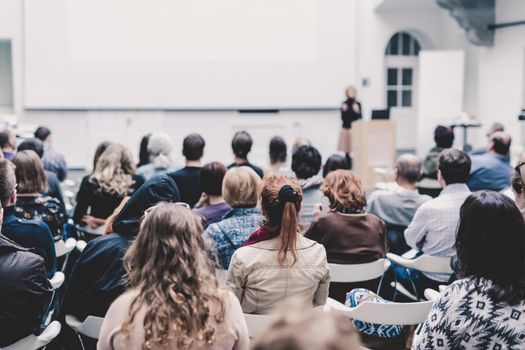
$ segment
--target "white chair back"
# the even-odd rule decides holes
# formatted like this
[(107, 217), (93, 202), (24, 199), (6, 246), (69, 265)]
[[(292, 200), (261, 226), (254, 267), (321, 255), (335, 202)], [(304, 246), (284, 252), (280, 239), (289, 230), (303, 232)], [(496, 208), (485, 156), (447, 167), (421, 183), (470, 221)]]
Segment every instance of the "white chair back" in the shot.
[(378, 278), (382, 276), (389, 263), (387, 259), (380, 259), (371, 263), (357, 264), (328, 264), (330, 271), (330, 278), (331, 282), (342, 283), (346, 283), (366, 281)]
[(79, 252), (83, 252), (83, 251), (87, 245), (87, 242), (83, 240), (78, 240), (76, 246), (76, 247)]
[(366, 322), (378, 324), (399, 325), (416, 325), (424, 322), (433, 305), (433, 301), (428, 301), (409, 303), (388, 303), (364, 302), (353, 308), (348, 307), (339, 302), (329, 298), (326, 304), (334, 311), (339, 312), (346, 317)]
[(57, 271), (49, 281), (54, 291), (60, 288), (64, 282), (65, 278), (65, 276), (63, 272)]
[(440, 292), (437, 291), (433, 289), (427, 288), (424, 292), (425, 298), (428, 300), (434, 301), (438, 299), (440, 296)]
[(252, 338), (258, 337), (260, 335), (266, 330), (268, 329), (275, 317), (274, 315), (266, 315), (248, 314), (244, 314), (244, 316), (247, 326), (249, 337)]
[(77, 333), (94, 339), (98, 339), (104, 318), (95, 316), (87, 316), (83, 322), (79, 320), (73, 315), (66, 315), (65, 318), (66, 324), (70, 327)]
[(407, 259), (403, 257), (391, 253), (387, 253), (387, 258), (392, 262), (399, 265), (404, 267), (414, 269), (423, 272), (431, 273), (452, 274), (453, 271), (451, 267), (451, 257), (439, 257), (427, 255), (424, 254), (414, 259)]
[(40, 349), (44, 347), (50, 343), (53, 339), (57, 337), (60, 332), (61, 328), (61, 324), (57, 321), (52, 321), (41, 334), (37, 336), (33, 335), (30, 335), (20, 340), (15, 343), (1, 349), (4, 350), (35, 350)]
[(75, 249), (77, 242), (74, 238), (68, 238), (65, 242), (62, 240), (55, 242), (55, 246), (56, 256), (58, 258), (64, 256), (68, 254), (73, 250)]

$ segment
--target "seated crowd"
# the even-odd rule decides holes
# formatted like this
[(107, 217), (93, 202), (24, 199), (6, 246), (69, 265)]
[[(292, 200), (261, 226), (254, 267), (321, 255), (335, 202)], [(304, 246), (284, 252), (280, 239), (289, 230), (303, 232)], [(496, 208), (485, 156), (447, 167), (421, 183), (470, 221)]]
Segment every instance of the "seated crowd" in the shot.
[[(269, 143), (269, 164), (261, 168), (247, 160), (254, 141), (246, 130), (236, 132), (232, 140), (233, 162), (227, 166), (219, 162), (202, 163), (207, 142), (196, 132), (184, 137), (181, 160), (173, 155), (170, 135), (153, 132), (141, 141), (138, 165), (125, 145), (103, 141), (96, 149), (92, 172), (82, 178), (73, 208), (67, 211), (60, 184), (68, 175), (64, 157), (53, 148), (50, 129), (40, 126), (33, 137), (18, 144), (13, 131), (0, 131), (0, 285), (0, 348), (31, 334), (40, 334), (49, 314), (63, 324), (61, 334), (49, 347), (56, 349), (358, 349), (362, 346), (372, 349), (472, 349), (522, 349), (525, 345), (525, 162), (510, 166), (510, 137), (498, 123), (487, 132), (487, 147), (468, 154), (453, 147), (453, 128), (438, 125), (433, 136), (437, 144), (422, 161), (412, 154), (402, 154), (395, 160), (393, 182), (377, 184), (375, 191), (366, 190), (344, 154), (333, 154), (323, 165), (321, 154), (307, 139), (297, 139), (289, 158), (285, 141), (277, 135)], [(364, 302), (385, 303), (423, 300), (427, 288), (440, 292), (424, 323), (415, 329), (394, 325), (350, 321), (327, 306), (339, 302), (353, 308)], [(418, 271), (391, 262), (382, 276), (356, 282), (331, 281), (331, 270), (334, 265), (368, 264), (387, 258), (388, 252), (414, 259), (422, 255), (448, 259), (454, 274)], [(82, 321), (89, 316), (104, 317), (98, 339), (79, 337), (64, 323), (68, 314)], [(275, 320), (259, 337), (251, 338), (244, 314), (276, 314)], [(88, 241), (80, 253), (70, 254), (68, 266), (55, 252), (55, 243), (71, 237)], [(50, 279), (61, 269), (67, 277), (63, 287), (55, 294)], [(424, 190), (429, 181), (435, 182), (431, 192)]]

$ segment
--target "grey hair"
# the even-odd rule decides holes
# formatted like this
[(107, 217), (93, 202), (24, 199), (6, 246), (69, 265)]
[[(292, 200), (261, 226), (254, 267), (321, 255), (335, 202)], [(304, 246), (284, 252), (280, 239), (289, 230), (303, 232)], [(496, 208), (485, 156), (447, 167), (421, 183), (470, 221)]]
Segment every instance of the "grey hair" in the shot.
[(165, 133), (155, 133), (150, 136), (147, 149), (150, 156), (150, 160), (156, 168), (160, 168), (165, 169), (169, 167), (171, 163), (169, 156), (172, 150), (172, 143), (171, 139), (169, 135)]
[(409, 154), (402, 154), (397, 158), (396, 163), (396, 168), (398, 169), (398, 173), (400, 177), (408, 181), (415, 183), (420, 179), (422, 170), (421, 169), (421, 163), (417, 157), (413, 155)]

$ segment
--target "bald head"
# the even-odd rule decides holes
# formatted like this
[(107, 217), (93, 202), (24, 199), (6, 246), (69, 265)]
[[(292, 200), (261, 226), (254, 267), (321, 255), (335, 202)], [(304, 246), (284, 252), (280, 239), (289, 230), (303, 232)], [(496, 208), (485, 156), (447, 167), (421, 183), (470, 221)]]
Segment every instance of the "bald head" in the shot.
[(419, 179), (421, 175), (421, 164), (419, 159), (415, 155), (409, 154), (402, 154), (397, 158), (395, 166), (397, 170), (397, 174), (398, 178), (402, 179), (411, 183), (416, 183)]
[(490, 150), (500, 155), (507, 155), (510, 149), (511, 143), (511, 139), (510, 135), (504, 132), (499, 131), (492, 134), (490, 138), (489, 149)]

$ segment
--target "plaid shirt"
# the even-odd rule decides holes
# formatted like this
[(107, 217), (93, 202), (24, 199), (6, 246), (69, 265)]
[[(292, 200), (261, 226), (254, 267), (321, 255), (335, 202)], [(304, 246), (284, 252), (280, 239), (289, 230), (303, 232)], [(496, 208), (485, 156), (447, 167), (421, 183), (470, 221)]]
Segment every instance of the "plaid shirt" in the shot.
[[(456, 230), (459, 220), (459, 216), (460, 208), (466, 199), (471, 193), (466, 184), (452, 184), (445, 187), (438, 197), (423, 204), (418, 208), (412, 221), (404, 233), (407, 244), (411, 247), (421, 251), (426, 254), (434, 256), (449, 257), (456, 255), (454, 247), (456, 236)], [(449, 276), (440, 274), (424, 274), (428, 277), (438, 281), (447, 281)]]
[(249, 235), (258, 229), (263, 218), (258, 208), (234, 208), (223, 217), (222, 221), (209, 225), (204, 233), (204, 237), (213, 241), (215, 250), (214, 252), (218, 258), (220, 264), (223, 269), (227, 270), (229, 266), (231, 258), (236, 249), (248, 239)]
[(44, 169), (49, 171), (55, 173), (60, 181), (62, 181), (66, 178), (67, 174), (67, 167), (65, 159), (63, 155), (56, 152), (50, 146), (44, 145), (43, 165)]

